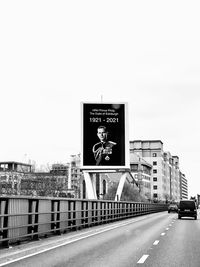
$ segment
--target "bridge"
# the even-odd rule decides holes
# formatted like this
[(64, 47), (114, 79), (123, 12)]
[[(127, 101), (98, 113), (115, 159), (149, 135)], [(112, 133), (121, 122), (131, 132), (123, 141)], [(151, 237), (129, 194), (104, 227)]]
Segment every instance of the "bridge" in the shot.
[(55, 266), (86, 267), (90, 266), (95, 267), (125, 267), (141, 265), (146, 266), (184, 266), (199, 267), (199, 258), (198, 254), (200, 242), (198, 237), (200, 233), (200, 219), (194, 220), (191, 218), (186, 218), (178, 220), (176, 213), (170, 213), (166, 212), (167, 206), (163, 204), (142, 203), (95, 200), (56, 198), (14, 197), (0, 197), (0, 266), (20, 267), (25, 266), (50, 267)]

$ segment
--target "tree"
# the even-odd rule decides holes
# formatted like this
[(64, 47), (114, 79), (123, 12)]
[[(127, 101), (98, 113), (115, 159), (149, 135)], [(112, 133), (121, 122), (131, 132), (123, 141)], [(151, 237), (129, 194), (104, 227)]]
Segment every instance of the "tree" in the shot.
[(146, 191), (145, 196), (149, 203), (150, 202), (152, 201), (151, 194), (150, 192), (147, 192)]
[(61, 195), (66, 198), (66, 194), (64, 194), (66, 190), (66, 183), (64, 183), (62, 178), (59, 177), (61, 176), (55, 176), (52, 174), (47, 174), (43, 173), (35, 175), (28, 179), (22, 179), (21, 182), (21, 194), (24, 195), (31, 195), (44, 196), (57, 197)]
[[(147, 202), (147, 199), (139, 193), (138, 189), (133, 186), (132, 184), (126, 183), (125, 182), (120, 201), (128, 201), (143, 202)], [(113, 183), (113, 185), (109, 188), (107, 193), (104, 197), (104, 199), (109, 200), (114, 200), (115, 198), (116, 193), (118, 185), (118, 183)]]
[(168, 203), (170, 199), (170, 198), (169, 194), (165, 193), (164, 196), (165, 202)]

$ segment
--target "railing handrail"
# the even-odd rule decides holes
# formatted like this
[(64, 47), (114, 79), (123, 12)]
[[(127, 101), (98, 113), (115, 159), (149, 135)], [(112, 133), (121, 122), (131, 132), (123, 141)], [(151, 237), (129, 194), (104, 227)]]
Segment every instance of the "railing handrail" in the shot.
[(108, 223), (145, 214), (167, 210), (167, 205), (162, 203), (156, 204), (152, 203), (119, 201), (107, 200), (96, 200), (64, 198), (17, 196), (0, 196), (0, 245), (5, 246), (9, 246), (9, 244), (26, 239), (30, 238), (34, 239), (51, 234), (58, 234), (75, 229), (79, 229), (104, 223)]

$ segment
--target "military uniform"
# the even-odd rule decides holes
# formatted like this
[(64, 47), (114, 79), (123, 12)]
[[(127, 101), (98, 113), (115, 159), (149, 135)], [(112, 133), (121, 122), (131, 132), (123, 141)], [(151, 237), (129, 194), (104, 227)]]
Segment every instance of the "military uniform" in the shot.
[(107, 141), (105, 142), (99, 142), (94, 145), (92, 150), (94, 154), (94, 157), (96, 161), (96, 165), (113, 165), (113, 148), (116, 144), (116, 143), (111, 141)]

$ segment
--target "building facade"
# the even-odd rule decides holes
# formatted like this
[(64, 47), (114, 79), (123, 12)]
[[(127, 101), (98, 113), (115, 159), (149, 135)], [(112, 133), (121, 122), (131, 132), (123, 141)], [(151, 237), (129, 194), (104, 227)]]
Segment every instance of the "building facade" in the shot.
[(183, 199), (188, 199), (188, 183), (186, 177), (185, 179), (185, 174), (184, 174), (180, 172), (180, 199), (185, 200)]
[(180, 178), (179, 159), (177, 156), (173, 156), (168, 152), (164, 152), (163, 145), (162, 141), (158, 140), (136, 140), (134, 141), (130, 141), (130, 155), (135, 153), (146, 161), (152, 165), (151, 176), (150, 180), (151, 184), (151, 198), (155, 201), (177, 202), (181, 199), (180, 184)]
[(6, 161), (4, 162), (0, 162), (0, 194), (3, 195), (19, 195), (21, 191), (21, 184), (24, 178), (25, 179), (30, 178), (32, 174), (32, 166), (29, 164), (22, 163), (13, 161)]
[(72, 190), (71, 191), (75, 198), (82, 198), (82, 194), (81, 192), (82, 188), (81, 187), (83, 179), (83, 174), (80, 168), (80, 160), (81, 162), (80, 154), (76, 155), (71, 155), (70, 160), (70, 161), (68, 164), (69, 168), (68, 183), (68, 190)]
[(50, 196), (57, 197), (55, 196), (65, 197), (69, 196), (75, 197), (75, 194), (69, 194), (67, 185), (68, 179), (68, 165), (58, 164), (53, 165), (49, 172), (36, 172), (32, 171), (32, 165), (19, 162), (11, 161), (6, 162), (0, 162), (0, 195), (19, 195), (42, 196)]
[(131, 172), (134, 178), (139, 189), (139, 192), (148, 199), (150, 200), (151, 198), (151, 177), (152, 165), (150, 164), (142, 158), (137, 154), (133, 152), (133, 153), (130, 154), (130, 166)]

